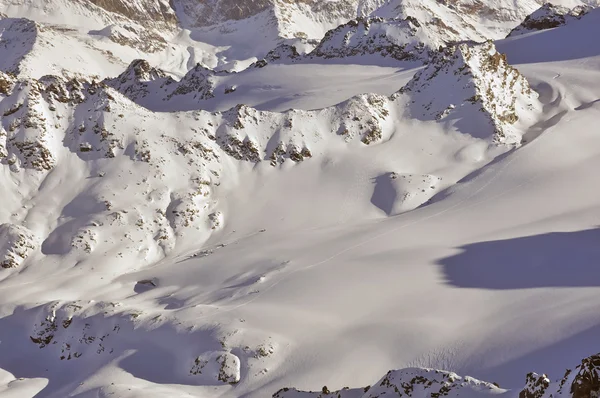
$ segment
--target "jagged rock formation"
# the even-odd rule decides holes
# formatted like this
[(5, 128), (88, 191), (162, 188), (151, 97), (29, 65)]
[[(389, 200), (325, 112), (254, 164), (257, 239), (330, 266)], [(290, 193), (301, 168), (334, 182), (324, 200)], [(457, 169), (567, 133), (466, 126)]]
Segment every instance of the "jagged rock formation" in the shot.
[(510, 32), (508, 37), (512, 37), (531, 32), (536, 31), (554, 28), (564, 25), (574, 20), (577, 20), (581, 18), (590, 11), (590, 7), (586, 6), (578, 6), (572, 9), (556, 5), (550, 3), (546, 3), (532, 14), (526, 17), (524, 21)]
[(167, 91), (175, 81), (163, 71), (157, 68), (152, 67), (146, 60), (139, 59), (133, 61), (124, 72), (117, 77), (105, 80), (106, 84), (112, 87), (133, 101), (140, 101), (151, 92), (155, 93), (161, 90), (165, 92), (165, 97)]
[(139, 103), (148, 108), (158, 111), (164, 111), (169, 110), (169, 103), (175, 103), (175, 108), (180, 104), (186, 104), (185, 107), (194, 108), (194, 103), (214, 97), (215, 77), (229, 72), (217, 72), (206, 68), (198, 64), (193, 68), (178, 82), (159, 69), (152, 67), (146, 60), (134, 60), (124, 72), (116, 78), (105, 80), (106, 84), (114, 88), (132, 100)]
[(38, 243), (36, 238), (32, 231), (22, 226), (4, 223), (6, 224), (0, 224), (0, 268), (17, 268), (28, 258), (31, 253), (37, 249)]
[(282, 45), (273, 50), (263, 59), (254, 65), (263, 68), (267, 63), (278, 62), (292, 62), (304, 59), (325, 58), (325, 59), (350, 57), (357, 56), (361, 57), (375, 55), (392, 58), (401, 61), (410, 61), (427, 62), (434, 52), (450, 43), (474, 38), (483, 39), (480, 35), (459, 31), (444, 24), (440, 18), (427, 19), (423, 22), (416, 18), (409, 15), (401, 18), (387, 19), (380, 17), (362, 17), (354, 19), (327, 32), (317, 46), (308, 54), (300, 55), (295, 47), (288, 45)]
[(519, 398), (592, 398), (600, 396), (600, 353), (583, 359), (581, 363), (576, 366), (574, 370), (568, 369), (562, 379), (552, 383), (545, 374), (541, 375), (534, 373), (530, 373), (527, 375), (525, 388), (519, 394)]
[(320, 43), (308, 56), (328, 58), (340, 58), (352, 56), (377, 54), (386, 57), (390, 57), (399, 60), (410, 60), (425, 59), (429, 57), (429, 50), (446, 44), (442, 38), (429, 37), (417, 19), (410, 17), (406, 19), (386, 21), (382, 18), (375, 17), (366, 19), (357, 19), (328, 32)]
[(497, 52), (492, 42), (481, 44), (462, 44), (444, 49), (436, 54), (426, 68), (419, 72), (415, 76), (397, 95), (404, 94), (410, 98), (409, 115), (414, 118), (444, 122), (451, 121), (461, 131), (477, 137), (493, 137), (495, 142), (510, 143), (519, 143), (521, 139), (521, 130), (516, 123), (538, 106), (537, 95), (530, 87), (526, 79), (515, 69), (507, 63), (504, 55)]

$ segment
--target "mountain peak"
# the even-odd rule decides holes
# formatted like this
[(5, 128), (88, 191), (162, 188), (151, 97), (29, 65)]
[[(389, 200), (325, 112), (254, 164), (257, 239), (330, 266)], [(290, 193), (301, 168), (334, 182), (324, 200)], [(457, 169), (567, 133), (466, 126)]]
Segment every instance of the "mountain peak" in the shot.
[(527, 81), (518, 71), (507, 63), (505, 55), (498, 52), (491, 41), (480, 44), (463, 43), (443, 49), (435, 54), (430, 63), (400, 90), (399, 94), (406, 94), (411, 98), (409, 107), (411, 116), (427, 120), (450, 121), (458, 126), (459, 130), (480, 138), (490, 136), (498, 143), (520, 143), (522, 131), (517, 122), (523, 117), (527, 119), (529, 114), (538, 106), (537, 93), (532, 90)]

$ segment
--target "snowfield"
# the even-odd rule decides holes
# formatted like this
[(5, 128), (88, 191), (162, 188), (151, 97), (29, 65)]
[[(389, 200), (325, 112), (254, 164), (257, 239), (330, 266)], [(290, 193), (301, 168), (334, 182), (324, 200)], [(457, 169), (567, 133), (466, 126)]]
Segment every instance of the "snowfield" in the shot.
[[(0, 65), (0, 397), (76, 397), (337, 398), (415, 397), (593, 398), (600, 392), (599, 317), (600, 201), (596, 184), (600, 160), (600, 11), (589, 1), (583, 13), (527, 1), (441, 2), (385, 1), (279, 2), (206, 2), (143, 0), (127, 2), (0, 0)], [(582, 6), (580, 1), (563, 1), (561, 7)]]

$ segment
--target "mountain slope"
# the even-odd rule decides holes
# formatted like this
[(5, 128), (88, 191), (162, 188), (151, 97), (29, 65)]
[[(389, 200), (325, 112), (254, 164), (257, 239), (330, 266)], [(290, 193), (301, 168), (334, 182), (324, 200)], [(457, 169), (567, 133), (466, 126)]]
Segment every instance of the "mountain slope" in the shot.
[[(394, 17), (396, 2), (351, 2), (357, 14), (386, 13), (385, 18), (369, 16), (336, 29), (321, 44), (324, 56), (309, 56), (310, 38), (289, 39), (248, 70), (243, 68), (272, 44), (281, 44), (281, 26), (272, 3), (242, 3), (259, 9), (210, 25), (180, 31), (137, 23), (123, 13), (69, 11), (71, 28), (37, 20), (23, 10), (60, 4), (50, 0), (17, 10), (7, 7), (8, 45), (0, 83), (0, 395), (24, 398), (35, 395), (52, 398), (116, 396), (130, 398), (198, 397), (215, 398), (314, 397), (437, 396), (529, 398), (590, 398), (597, 388), (597, 353), (600, 248), (597, 221), (600, 203), (596, 181), (600, 160), (600, 137), (594, 128), (600, 114), (600, 58), (598, 9), (559, 27), (487, 43), (449, 39), (504, 32), (511, 22), (498, 14), (482, 16), (475, 2), (405, 3), (423, 15)], [(406, 45), (411, 62), (381, 55)], [(330, 22), (316, 18), (316, 3), (307, 3), (318, 30)], [(287, 26), (309, 24), (293, 14)], [(565, 367), (585, 358), (579, 367), (565, 375)], [(156, 33), (165, 39), (156, 51), (152, 37)], [(151, 7), (156, 1), (132, 2), (131, 6)], [(510, 7), (505, 1), (489, 1), (486, 6)], [(523, 2), (511, 9), (519, 15)]]

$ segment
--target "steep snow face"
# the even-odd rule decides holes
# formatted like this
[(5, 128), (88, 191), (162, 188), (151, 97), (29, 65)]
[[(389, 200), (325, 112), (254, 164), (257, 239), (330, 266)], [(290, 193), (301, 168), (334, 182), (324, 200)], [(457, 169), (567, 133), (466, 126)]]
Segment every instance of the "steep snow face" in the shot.
[(516, 36), (534, 31), (555, 28), (579, 19), (590, 11), (590, 6), (580, 6), (570, 9), (565, 7), (554, 5), (550, 3), (546, 3), (532, 14), (526, 17), (524, 21), (510, 32), (508, 37)]
[[(21, 76), (39, 78), (45, 75), (60, 75), (68, 77), (84, 76), (97, 79), (116, 75), (135, 58), (144, 57), (159, 63), (167, 63), (170, 57), (176, 59), (187, 52), (187, 48), (180, 45), (167, 45), (166, 39), (156, 31), (135, 24), (113, 25), (98, 31), (83, 32), (67, 26), (39, 23), (25, 18), (0, 18), (0, 70)], [(183, 64), (184, 73), (188, 70)], [(178, 68), (176, 72), (183, 71)]]
[(13, 74), (18, 74), (21, 68), (20, 66), (24, 59), (32, 49), (38, 37), (39, 31), (39, 25), (30, 20), (24, 19), (14, 19), (0, 16), (0, 71), (9, 72)]
[(493, 141), (511, 144), (520, 144), (523, 127), (532, 123), (532, 113), (540, 109), (537, 95), (523, 76), (506, 62), (506, 57), (498, 52), (492, 42), (470, 46), (465, 44), (444, 49), (435, 55), (430, 63), (399, 91), (409, 96), (410, 100), (408, 116), (424, 120), (436, 120), (440, 122), (454, 124), (460, 131), (468, 133), (476, 137), (493, 137)]
[(96, 31), (90, 31), (89, 34), (107, 38), (113, 42), (124, 46), (139, 50), (145, 53), (154, 53), (165, 49), (167, 42), (163, 36), (153, 30), (146, 29), (140, 25), (132, 24), (128, 24), (118, 25), (114, 24), (108, 26), (103, 29)]
[(92, 77), (102, 76), (122, 68), (121, 62), (108, 51), (88, 45), (84, 36), (80, 35), (76, 30), (55, 25), (48, 25), (25, 19), (4, 18), (0, 20), (0, 70), (6, 72), (21, 76), (30, 76), (38, 78), (47, 74), (55, 74), (69, 76), (77, 76), (84, 75)]

